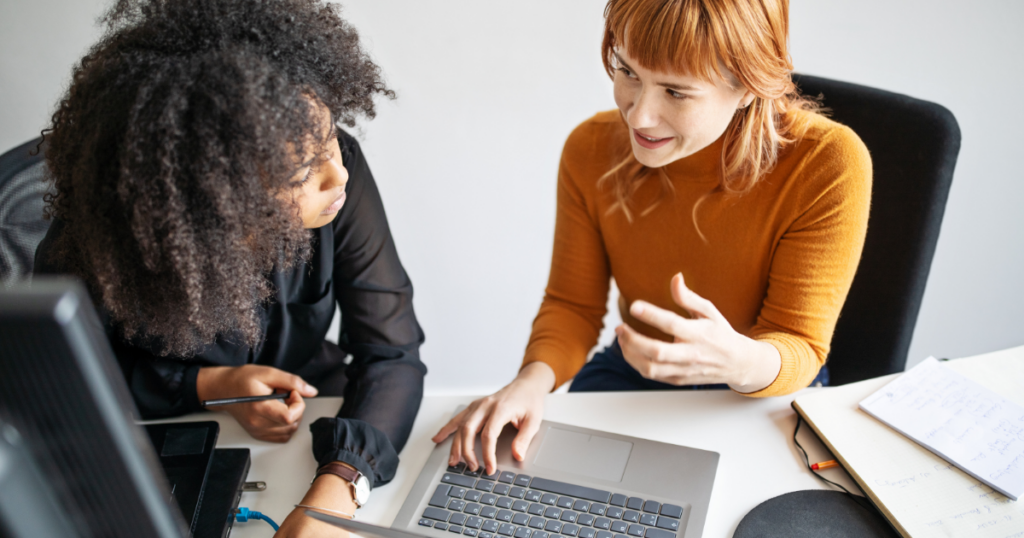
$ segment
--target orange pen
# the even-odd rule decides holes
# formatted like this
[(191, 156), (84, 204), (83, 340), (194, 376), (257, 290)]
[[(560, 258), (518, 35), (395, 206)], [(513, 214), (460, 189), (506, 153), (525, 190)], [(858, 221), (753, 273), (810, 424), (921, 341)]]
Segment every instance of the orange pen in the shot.
[(821, 470), (830, 468), (835, 467), (839, 465), (836, 460), (829, 460), (823, 462), (812, 464), (811, 467), (814, 470)]

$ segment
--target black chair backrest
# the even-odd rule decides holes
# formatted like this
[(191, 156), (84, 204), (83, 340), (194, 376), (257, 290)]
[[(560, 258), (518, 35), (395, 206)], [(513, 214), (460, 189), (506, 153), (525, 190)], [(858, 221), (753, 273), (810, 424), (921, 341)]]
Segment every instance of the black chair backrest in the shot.
[(47, 232), (50, 222), (43, 216), (44, 196), (49, 186), (44, 180), (46, 169), (44, 161), (44, 150), (35, 151), (41, 140), (37, 138), (0, 155), (0, 288), (6, 288), (14, 281), (28, 277), (32, 274), (35, 251)]
[(828, 361), (831, 384), (838, 385), (898, 372), (904, 370), (938, 237), (961, 140), (959, 127), (952, 113), (941, 105), (878, 89), (806, 75), (794, 75), (794, 80), (804, 95), (823, 96), (823, 105), (832, 110), (830, 117), (854, 130), (869, 149), (873, 165), (873, 189), (867, 235), (863, 253), (852, 287), (837, 324)]

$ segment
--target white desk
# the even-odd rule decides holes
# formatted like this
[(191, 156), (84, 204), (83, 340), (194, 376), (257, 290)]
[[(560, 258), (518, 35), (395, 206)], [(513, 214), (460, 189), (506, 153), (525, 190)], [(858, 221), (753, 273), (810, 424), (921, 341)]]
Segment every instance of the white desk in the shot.
[[(797, 417), (789, 406), (794, 396), (755, 400), (728, 391), (553, 394), (548, 396), (545, 418), (554, 421), (719, 452), (721, 456), (703, 537), (729, 537), (747, 512), (765, 500), (787, 492), (825, 487), (803, 465), (802, 457), (791, 441)], [(340, 398), (309, 399), (302, 426), (290, 442), (283, 444), (264, 443), (254, 440), (227, 414), (200, 413), (179, 420), (217, 420), (221, 426), (218, 447), (251, 447), (253, 463), (247, 480), (264, 480), (269, 488), (264, 492), (242, 494), (240, 505), (265, 513), (280, 523), (305, 493), (316, 466), (311, 450), (311, 435), (307, 425), (320, 416), (333, 416), (340, 407)], [(408, 443), (401, 454), (401, 464), (393, 482), (374, 491), (368, 506), (358, 512), (359, 520), (385, 526), (390, 525), (434, 445), (429, 439), (447, 420), (457, 405), (470, 403), (475, 397), (425, 397)], [(264, 521), (235, 523), (232, 538), (269, 537), (274, 533)], [(799, 438), (814, 462), (833, 458), (804, 425)], [(839, 468), (824, 471), (824, 476), (858, 493), (855, 483)]]

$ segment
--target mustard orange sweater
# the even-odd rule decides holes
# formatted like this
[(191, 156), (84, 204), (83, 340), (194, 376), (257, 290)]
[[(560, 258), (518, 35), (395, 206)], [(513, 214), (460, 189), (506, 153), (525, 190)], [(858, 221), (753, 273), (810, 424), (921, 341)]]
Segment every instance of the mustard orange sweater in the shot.
[(782, 153), (776, 167), (749, 192), (741, 196), (714, 193), (698, 209), (697, 222), (707, 241), (701, 240), (691, 214), (694, 203), (720, 183), (721, 140), (664, 168), (676, 191), (664, 195), (650, 213), (639, 216), (662, 192), (657, 178), (646, 180), (631, 200), (634, 222), (628, 222), (622, 211), (608, 212), (615, 200), (610, 188), (598, 186), (598, 179), (619, 161), (629, 145), (629, 131), (617, 110), (597, 114), (573, 130), (564, 147), (558, 175), (557, 212), (552, 265), (543, 303), (535, 320), (523, 363), (542, 361), (553, 367), (559, 385), (573, 377), (583, 366), (601, 331), (611, 276), (621, 291), (619, 306), (623, 321), (642, 334), (670, 341), (669, 336), (629, 316), (628, 305), (638, 298), (685, 315), (671, 299), (669, 284), (674, 273), (682, 272), (688, 287), (712, 302), (739, 333), (776, 346), (782, 358), (781, 372), (772, 384), (750, 396), (785, 395), (807, 386), (826, 360), (834, 328), (858, 264), (866, 232), (871, 190), (871, 161), (866, 147), (852, 130), (821, 116), (814, 116), (805, 135)]

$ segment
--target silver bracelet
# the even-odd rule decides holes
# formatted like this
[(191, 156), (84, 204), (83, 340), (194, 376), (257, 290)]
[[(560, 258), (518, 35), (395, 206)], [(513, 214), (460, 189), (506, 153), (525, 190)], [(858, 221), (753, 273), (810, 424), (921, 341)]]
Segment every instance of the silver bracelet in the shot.
[(317, 510), (343, 516), (350, 520), (355, 519), (355, 516), (356, 515), (341, 511), (308, 505), (301, 504), (297, 504), (293, 506), (296, 508), (303, 508)]

